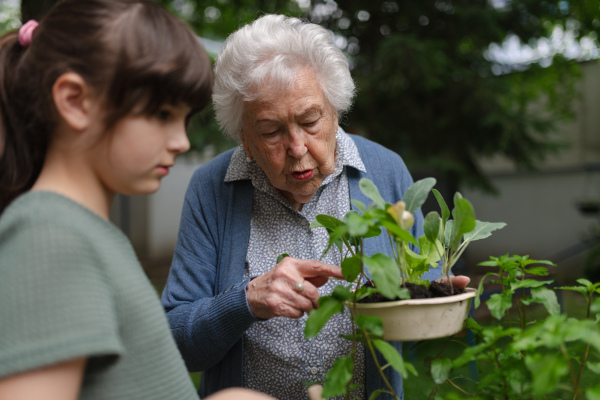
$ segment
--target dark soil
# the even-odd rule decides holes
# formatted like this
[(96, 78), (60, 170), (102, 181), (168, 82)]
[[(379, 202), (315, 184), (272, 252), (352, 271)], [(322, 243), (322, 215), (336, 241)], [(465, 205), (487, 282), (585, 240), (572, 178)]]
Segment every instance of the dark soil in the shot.
[[(424, 286), (410, 283), (406, 283), (405, 286), (410, 292), (411, 299), (415, 299), (439, 297), (444, 297), (461, 293), (465, 293), (464, 289), (451, 288), (449, 285), (437, 282), (431, 282), (428, 289)], [(379, 293), (375, 293), (369, 297), (360, 300), (359, 303), (375, 303), (399, 300), (399, 298), (392, 300), (386, 298)], [(365, 285), (373, 287), (373, 286), (370, 282)]]

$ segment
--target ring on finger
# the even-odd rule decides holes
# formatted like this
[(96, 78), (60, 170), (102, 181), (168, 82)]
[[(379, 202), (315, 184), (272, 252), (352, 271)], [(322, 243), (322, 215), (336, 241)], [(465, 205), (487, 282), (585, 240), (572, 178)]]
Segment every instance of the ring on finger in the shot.
[(298, 292), (300, 293), (301, 292), (304, 290), (304, 284), (303, 282), (299, 282), (295, 284), (294, 289)]

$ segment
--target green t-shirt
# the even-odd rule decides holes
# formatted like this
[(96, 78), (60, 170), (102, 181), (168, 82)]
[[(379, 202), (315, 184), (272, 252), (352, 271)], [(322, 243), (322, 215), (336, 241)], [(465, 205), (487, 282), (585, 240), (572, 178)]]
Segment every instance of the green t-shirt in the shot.
[(16, 199), (0, 217), (0, 378), (79, 357), (88, 357), (80, 399), (161, 399), (198, 399), (197, 395), (171, 334), (157, 295), (143, 271), (128, 239), (116, 227), (80, 205), (60, 195), (50, 192), (29, 192)]

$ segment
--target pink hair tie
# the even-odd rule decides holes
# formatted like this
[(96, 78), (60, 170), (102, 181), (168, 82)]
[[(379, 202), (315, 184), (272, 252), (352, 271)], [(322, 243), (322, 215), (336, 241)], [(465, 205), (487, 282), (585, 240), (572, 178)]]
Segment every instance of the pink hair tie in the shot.
[(39, 24), (36, 20), (30, 20), (22, 25), (18, 32), (18, 40), (21, 46), (25, 47), (29, 46), (32, 40), (34, 30), (36, 29)]

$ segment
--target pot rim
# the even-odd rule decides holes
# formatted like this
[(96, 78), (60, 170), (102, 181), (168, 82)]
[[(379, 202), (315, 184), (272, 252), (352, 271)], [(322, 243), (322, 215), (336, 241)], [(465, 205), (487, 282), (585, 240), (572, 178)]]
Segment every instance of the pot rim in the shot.
[(351, 303), (352, 306), (356, 306), (357, 308), (368, 309), (388, 308), (400, 306), (419, 305), (433, 305), (454, 303), (466, 300), (475, 297), (477, 291), (476, 289), (467, 287), (465, 293), (448, 296), (420, 299), (410, 299), (390, 301), (375, 303)]

